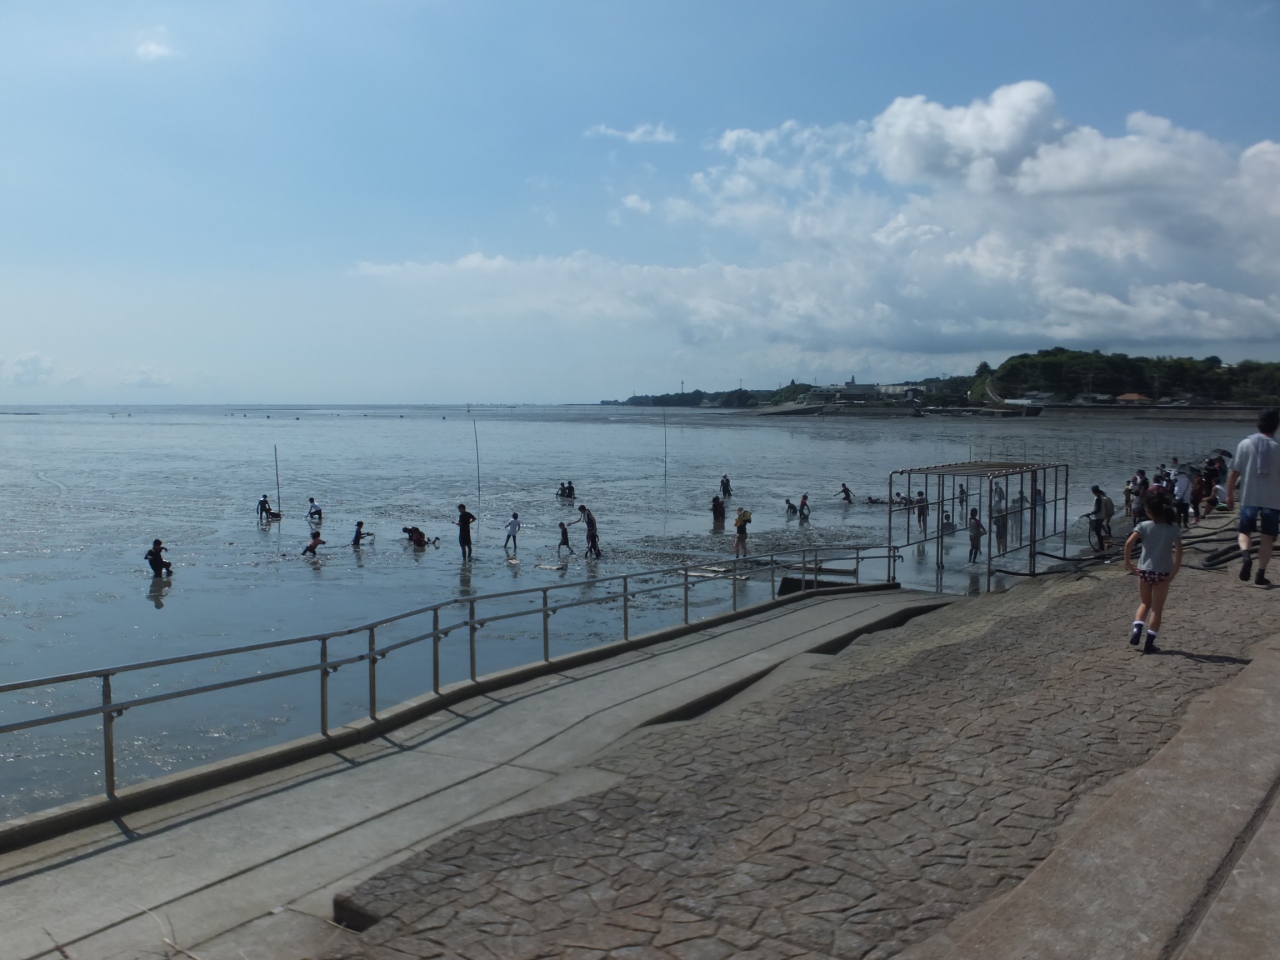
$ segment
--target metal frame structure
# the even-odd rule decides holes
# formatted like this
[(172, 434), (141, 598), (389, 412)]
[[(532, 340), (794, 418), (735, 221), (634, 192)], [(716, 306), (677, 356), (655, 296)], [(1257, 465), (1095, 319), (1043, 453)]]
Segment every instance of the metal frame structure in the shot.
[[(994, 461), (975, 461), (896, 470), (889, 476), (888, 542), (894, 546), (894, 514), (905, 517), (906, 545), (934, 541), (940, 588), (945, 536), (966, 536), (969, 513), (974, 507), (987, 528), (986, 561), (987, 590), (991, 588), (994, 574), (1003, 571), (993, 565), (997, 559), (1027, 550), (1027, 574), (1036, 574), (1036, 558), (1045, 539), (1061, 536), (1065, 556), (1069, 523), (1068, 502), (1069, 466), (1065, 463), (1030, 463)], [(906, 480), (908, 498), (913, 490), (924, 495), (924, 502), (894, 503), (894, 481), (904, 476)]]
[[(620, 603), (623, 641), (631, 638), (630, 609), (636, 597), (676, 590), (683, 593), (683, 624), (690, 624), (690, 597), (693, 587), (724, 580), (731, 581), (732, 609), (737, 612), (740, 581), (769, 577), (771, 600), (778, 597), (778, 574), (799, 573), (799, 593), (818, 589), (824, 563), (853, 560), (853, 569), (840, 571), (859, 584), (863, 562), (887, 560), (887, 582), (894, 582), (899, 553), (893, 546), (830, 546), (681, 566), (484, 595), (461, 596), (359, 626), (326, 633), (0, 684), (0, 694), (37, 690), (85, 680), (97, 680), (101, 688), (101, 704), (0, 726), (0, 735), (96, 716), (102, 717), (104, 791), (109, 800), (116, 797), (115, 745), (114, 724), (126, 711), (187, 697), (309, 673), (318, 673), (319, 731), (329, 737), (329, 677), (342, 667), (364, 662), (368, 672), (368, 717), (378, 720), (377, 663), (397, 650), (426, 642), (432, 643), (431, 690), (438, 695), (441, 689), (440, 645), (452, 632), (467, 631), (471, 683), (477, 682), (477, 632), (490, 623), (525, 617), (541, 617), (542, 662), (552, 660), (550, 618), (559, 611), (582, 606)], [(183, 663), (213, 660), (302, 645), (315, 645), (318, 656), (314, 664), (266, 672), (254, 672), (236, 678), (117, 701), (112, 692), (112, 677)], [(388, 625), (430, 616), (430, 630), (378, 647), (377, 630)], [(367, 633), (367, 649), (356, 655), (330, 659), (330, 640)], [(596, 588), (613, 584), (603, 595), (553, 601), (552, 593)], [(481, 604), (532, 601), (522, 609), (484, 613)], [(441, 612), (454, 607), (466, 607), (465, 619), (441, 625)]]

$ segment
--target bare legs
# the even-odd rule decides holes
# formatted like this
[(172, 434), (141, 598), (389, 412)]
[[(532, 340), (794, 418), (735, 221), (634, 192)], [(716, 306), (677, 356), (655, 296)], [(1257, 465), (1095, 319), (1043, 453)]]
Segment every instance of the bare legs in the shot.
[(1134, 617), (1134, 622), (1146, 622), (1148, 630), (1159, 632), (1163, 607), (1168, 596), (1170, 581), (1154, 584), (1140, 580), (1140, 603)]

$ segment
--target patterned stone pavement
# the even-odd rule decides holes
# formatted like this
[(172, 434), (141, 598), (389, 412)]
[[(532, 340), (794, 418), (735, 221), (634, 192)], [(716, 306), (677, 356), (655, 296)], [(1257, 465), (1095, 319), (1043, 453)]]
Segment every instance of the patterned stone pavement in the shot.
[(1174, 586), (1160, 655), (1141, 657), (1125, 643), (1137, 582), (1111, 567), (1090, 573), (1026, 583), (1007, 594), (968, 599), (895, 630), (860, 639), (836, 657), (800, 657), (804, 668), (781, 674), (697, 720), (648, 729), (615, 746), (593, 765), (626, 777), (606, 792), (462, 831), (343, 895), (338, 906), (379, 920), (363, 934), (358, 952), (334, 955), (382, 960), (435, 957), (487, 960), (545, 957), (691, 960), (889, 957), (1019, 882), (1050, 852), (1077, 800), (1145, 761), (1173, 735), (1190, 700), (1240, 671), (1250, 646), (1271, 634), (1280, 594), (1246, 586), (1224, 572), (1185, 571)]

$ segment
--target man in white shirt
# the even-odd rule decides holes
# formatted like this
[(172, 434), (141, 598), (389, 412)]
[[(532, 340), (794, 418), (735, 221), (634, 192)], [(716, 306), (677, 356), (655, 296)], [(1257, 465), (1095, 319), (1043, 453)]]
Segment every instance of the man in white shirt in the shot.
[(1177, 505), (1179, 520), (1183, 528), (1189, 528), (1190, 522), (1190, 507), (1192, 484), (1191, 478), (1185, 473), (1179, 472), (1175, 474), (1174, 487), (1174, 495)]
[(1262, 587), (1272, 585), (1265, 575), (1267, 564), (1273, 552), (1275, 539), (1280, 530), (1280, 445), (1275, 442), (1274, 435), (1280, 423), (1280, 409), (1263, 410), (1258, 419), (1258, 432), (1242, 440), (1238, 446), (1227, 483), (1227, 505), (1234, 506), (1238, 484), (1241, 506), (1238, 539), (1243, 558), (1239, 579), (1247, 582), (1252, 568), (1251, 535), (1260, 528), (1260, 546), (1258, 552), (1258, 567), (1254, 582)]

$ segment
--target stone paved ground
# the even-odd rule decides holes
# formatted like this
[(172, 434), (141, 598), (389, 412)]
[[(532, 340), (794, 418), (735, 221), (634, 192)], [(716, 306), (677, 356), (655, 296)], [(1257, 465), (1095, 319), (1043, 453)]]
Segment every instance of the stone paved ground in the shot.
[(946, 925), (951, 919), (1016, 884), (1046, 856), (1077, 799), (1145, 761), (1172, 736), (1189, 701), (1238, 672), (1251, 645), (1271, 634), (1280, 594), (1240, 584), (1231, 574), (1187, 570), (1174, 585), (1161, 656), (1140, 656), (1125, 643), (1137, 582), (1111, 567), (1029, 583), (1003, 595), (969, 599), (890, 632), (869, 636), (763, 699), (726, 705), (700, 719), (645, 731), (598, 760), (595, 766), (626, 775), (620, 784), (604, 793), (467, 829), (347, 893), (346, 905), (382, 919), (363, 934), (359, 956), (384, 960), (414, 957), (720, 960), (724, 958), (886, 958)]

